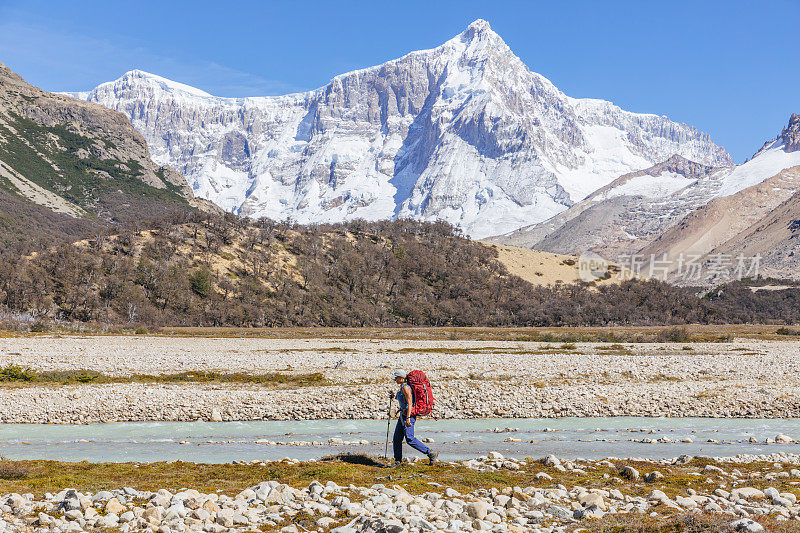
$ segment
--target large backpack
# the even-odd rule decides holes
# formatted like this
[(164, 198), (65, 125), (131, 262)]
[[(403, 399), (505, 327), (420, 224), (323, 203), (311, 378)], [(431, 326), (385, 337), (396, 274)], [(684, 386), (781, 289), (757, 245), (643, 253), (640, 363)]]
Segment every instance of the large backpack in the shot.
[(411, 388), (413, 393), (413, 405), (411, 409), (410, 416), (421, 416), (430, 415), (433, 409), (435, 401), (430, 383), (424, 372), (415, 370), (408, 373), (407, 378), (407, 382)]

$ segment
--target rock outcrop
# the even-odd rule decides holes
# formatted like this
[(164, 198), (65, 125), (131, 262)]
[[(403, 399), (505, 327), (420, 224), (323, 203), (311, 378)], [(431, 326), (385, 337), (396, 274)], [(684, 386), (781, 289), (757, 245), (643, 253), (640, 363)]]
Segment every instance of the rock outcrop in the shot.
[(150, 157), (146, 141), (122, 114), (99, 105), (44, 91), (28, 83), (0, 62), (0, 214), (4, 218), (5, 229), (0, 242), (10, 243), (28, 239), (47, 241), (49, 237), (70, 238), (102, 225), (133, 221), (170, 212), (176, 209), (187, 209), (194, 199), (182, 176), (171, 168), (154, 163)]
[(792, 114), (788, 126), (781, 132), (781, 139), (784, 144), (784, 149), (788, 152), (792, 152), (800, 150), (800, 115), (796, 114)]

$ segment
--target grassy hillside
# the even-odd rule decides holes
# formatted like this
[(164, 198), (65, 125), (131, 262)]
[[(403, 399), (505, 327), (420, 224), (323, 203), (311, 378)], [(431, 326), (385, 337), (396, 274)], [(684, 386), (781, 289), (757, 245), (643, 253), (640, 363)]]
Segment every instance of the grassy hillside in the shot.
[(28, 84), (0, 63), (0, 248), (4, 251), (34, 249), (64, 240), (73, 240), (80, 236), (122, 223), (135, 222), (147, 217), (161, 216), (177, 210), (189, 210), (191, 195), (178, 173), (152, 163), (144, 140), (121, 114), (100, 106), (45, 92)]
[(0, 222), (4, 230), (0, 233), (0, 242), (8, 247), (23, 241), (52, 241), (53, 237), (74, 237), (110, 223), (131, 222), (146, 213), (150, 216), (162, 215), (177, 208), (188, 208), (188, 202), (174, 185), (159, 189), (141, 182), (142, 168), (135, 160), (122, 161), (102, 158), (93, 153), (94, 140), (70, 131), (61, 126), (49, 127), (41, 126), (30, 120), (12, 114), (12, 118), (0, 126), (0, 160), (20, 176), (59, 196), (68, 202), (83, 209), (83, 217), (66, 216), (33, 202), (21, 195), (9, 178), (0, 176)]

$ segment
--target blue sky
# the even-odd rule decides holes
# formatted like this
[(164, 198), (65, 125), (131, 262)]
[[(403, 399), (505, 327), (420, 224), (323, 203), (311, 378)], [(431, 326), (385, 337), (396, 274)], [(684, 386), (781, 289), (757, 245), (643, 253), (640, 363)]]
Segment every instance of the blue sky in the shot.
[(792, 112), (800, 113), (800, 65), (797, 40), (800, 0), (764, 1), (646, 2), (636, 1), (536, 2), (436, 1), (372, 2), (331, 1), (279, 2), (83, 1), (0, 0), (0, 60), (31, 82), (47, 90), (86, 90), (136, 67), (224, 96), (271, 95), (320, 87), (338, 73), (383, 62), (413, 50), (434, 47), (462, 31), (475, 18), (485, 18), (520, 58), (533, 70), (544, 75), (569, 96), (607, 99), (630, 111), (662, 114), (705, 130), (740, 162), (754, 153), (764, 141), (778, 134)]

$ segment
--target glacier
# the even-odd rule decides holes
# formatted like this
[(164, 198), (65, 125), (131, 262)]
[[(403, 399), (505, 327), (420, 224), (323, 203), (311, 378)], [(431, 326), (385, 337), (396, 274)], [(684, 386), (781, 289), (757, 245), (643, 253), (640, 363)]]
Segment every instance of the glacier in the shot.
[(628, 112), (604, 100), (568, 98), (545, 77), (530, 70), (484, 20), (477, 20), (458, 36), (433, 49), (417, 51), (376, 66), (339, 75), (324, 87), (306, 92), (274, 97), (224, 98), (137, 69), (85, 93), (67, 93), (123, 112), (146, 139), (154, 161), (182, 172), (195, 195), (240, 215), (308, 223), (403, 217), (450, 222), (475, 239), (506, 233), (553, 217), (623, 174), (650, 167), (675, 155), (710, 166), (732, 166), (730, 155), (703, 132), (661, 116)]

